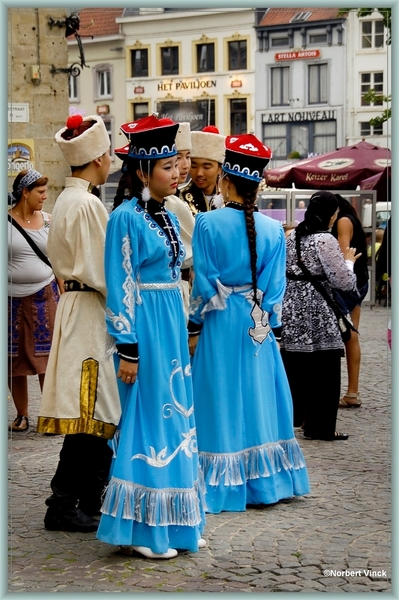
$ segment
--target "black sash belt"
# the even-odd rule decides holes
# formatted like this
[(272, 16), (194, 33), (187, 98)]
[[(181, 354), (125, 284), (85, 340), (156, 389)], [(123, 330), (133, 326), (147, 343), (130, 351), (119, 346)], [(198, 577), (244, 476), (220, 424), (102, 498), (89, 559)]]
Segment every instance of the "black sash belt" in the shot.
[[(305, 278), (303, 274), (296, 274), (287, 272), (286, 274), (286, 278), (292, 280), (303, 280), (310, 281), (306, 278)], [(319, 276), (313, 276), (313, 280), (314, 279), (321, 281), (326, 280), (328, 279), (324, 276), (323, 275)]]
[(67, 280), (65, 281), (64, 282), (64, 290), (65, 292), (70, 291), (83, 291), (96, 292), (97, 290), (75, 280)]

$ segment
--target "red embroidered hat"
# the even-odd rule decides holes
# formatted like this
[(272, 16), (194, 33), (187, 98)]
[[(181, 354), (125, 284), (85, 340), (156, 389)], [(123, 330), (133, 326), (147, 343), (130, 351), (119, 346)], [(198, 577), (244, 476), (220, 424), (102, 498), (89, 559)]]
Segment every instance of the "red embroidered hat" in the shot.
[(154, 114), (135, 121), (123, 124), (120, 128), (130, 141), (128, 153), (128, 158), (149, 159), (160, 159), (169, 157), (177, 154), (175, 140), (179, 124), (169, 119), (160, 119)]
[(114, 153), (122, 160), (124, 160), (127, 158), (129, 149), (129, 144), (119, 148), (114, 149)]
[(260, 182), (262, 178), (264, 169), (272, 157), (272, 150), (266, 146), (257, 138), (252, 134), (242, 134), (244, 135), (227, 136), (225, 144), (226, 152), (225, 159), (222, 165), (222, 169), (228, 173), (246, 178), (255, 181)]

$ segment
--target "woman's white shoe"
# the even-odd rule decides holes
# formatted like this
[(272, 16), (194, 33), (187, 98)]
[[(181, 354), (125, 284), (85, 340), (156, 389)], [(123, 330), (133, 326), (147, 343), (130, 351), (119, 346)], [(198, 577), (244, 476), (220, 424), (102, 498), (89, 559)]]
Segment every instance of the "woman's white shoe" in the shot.
[(200, 549), (206, 547), (207, 543), (205, 539), (201, 538), (200, 538), (198, 542), (198, 548)]
[(177, 550), (171, 548), (170, 547), (166, 553), (154, 553), (150, 548), (141, 546), (132, 546), (132, 549), (137, 552), (148, 558), (159, 559), (170, 559), (176, 557), (178, 554)]

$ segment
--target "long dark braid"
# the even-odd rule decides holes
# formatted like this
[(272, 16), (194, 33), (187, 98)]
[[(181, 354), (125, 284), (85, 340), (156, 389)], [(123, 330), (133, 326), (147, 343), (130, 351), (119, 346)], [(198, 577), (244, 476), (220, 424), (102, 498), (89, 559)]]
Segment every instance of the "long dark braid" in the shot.
[(261, 305), (257, 297), (257, 261), (256, 238), (256, 234), (254, 214), (256, 198), (256, 194), (259, 184), (256, 182), (246, 179), (242, 177), (229, 174), (228, 177), (234, 185), (236, 189), (237, 195), (244, 199), (244, 209), (247, 235), (250, 253), (250, 262), (252, 278), (253, 297), (255, 304)]

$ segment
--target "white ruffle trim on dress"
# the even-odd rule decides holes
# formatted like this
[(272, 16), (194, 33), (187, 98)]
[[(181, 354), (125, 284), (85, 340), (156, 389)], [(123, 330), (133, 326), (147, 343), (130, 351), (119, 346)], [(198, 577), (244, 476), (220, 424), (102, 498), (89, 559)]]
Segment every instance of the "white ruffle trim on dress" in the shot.
[(236, 453), (219, 454), (199, 452), (200, 466), (207, 484), (214, 486), (222, 484), (226, 486), (242, 485), (248, 480), (271, 476), (283, 470), (296, 470), (305, 467), (304, 457), (297, 441), (293, 439), (285, 441), (280, 441), (250, 448)]
[(199, 487), (198, 482), (194, 482), (194, 487), (190, 489), (182, 489), (176, 488), (160, 489), (150, 488), (112, 477), (107, 488), (101, 512), (114, 517), (119, 516), (121, 504), (122, 511), (120, 516), (124, 519), (132, 520), (152, 526), (166, 526), (173, 525), (194, 527), (201, 523), (201, 515), (199, 497)]

